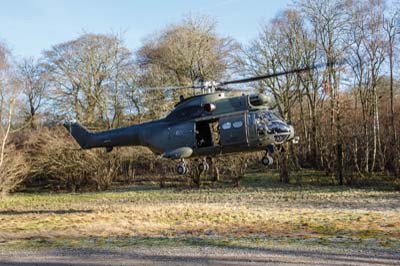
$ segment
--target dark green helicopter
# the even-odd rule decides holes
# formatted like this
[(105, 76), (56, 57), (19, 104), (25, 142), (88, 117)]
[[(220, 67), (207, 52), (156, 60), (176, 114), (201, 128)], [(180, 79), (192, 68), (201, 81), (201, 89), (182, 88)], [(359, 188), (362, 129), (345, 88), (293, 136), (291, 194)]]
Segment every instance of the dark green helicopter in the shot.
[(205, 158), (230, 153), (266, 150), (265, 154), (261, 161), (265, 165), (271, 165), (273, 161), (271, 155), (274, 151), (274, 147), (295, 139), (294, 127), (277, 116), (267, 107), (268, 99), (264, 94), (254, 94), (229, 97), (224, 93), (231, 90), (226, 85), (251, 82), (274, 77), (308, 71), (320, 66), (309, 66), (303, 68), (248, 78), (222, 82), (206, 82), (196, 86), (189, 86), (183, 88), (201, 89), (203, 93), (185, 99), (181, 97), (175, 107), (165, 118), (131, 126), (100, 132), (90, 132), (76, 121), (66, 121), (64, 125), (82, 148), (86, 149), (102, 147), (109, 151), (118, 146), (133, 146), (137, 145), (147, 147), (156, 154), (166, 158), (180, 160), (176, 168), (177, 173), (182, 175), (189, 171), (184, 159), (192, 157), (204, 158), (198, 166), (201, 171), (207, 171), (209, 167)]

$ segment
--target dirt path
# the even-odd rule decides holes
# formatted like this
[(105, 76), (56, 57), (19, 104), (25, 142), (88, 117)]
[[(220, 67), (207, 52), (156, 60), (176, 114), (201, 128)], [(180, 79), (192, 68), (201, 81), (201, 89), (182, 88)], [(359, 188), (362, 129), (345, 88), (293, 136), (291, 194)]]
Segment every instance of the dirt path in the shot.
[(211, 247), (182, 247), (176, 248), (154, 247), (147, 248), (141, 247), (140, 248), (118, 249), (109, 250), (99, 249), (64, 249), (45, 251), (14, 252), (10, 251), (0, 251), (0, 265), (15, 266), (35, 265), (38, 266), (68, 266), (72, 265), (76, 266), (87, 265), (91, 266), (116, 265), (216, 265), (220, 266), (225, 265), (243, 265), (247, 266), (262, 265), (353, 265), (361, 266), (366, 265), (400, 265), (400, 254), (393, 253), (373, 252), (360, 252), (350, 251), (345, 252), (314, 250), (276, 249), (231, 249)]

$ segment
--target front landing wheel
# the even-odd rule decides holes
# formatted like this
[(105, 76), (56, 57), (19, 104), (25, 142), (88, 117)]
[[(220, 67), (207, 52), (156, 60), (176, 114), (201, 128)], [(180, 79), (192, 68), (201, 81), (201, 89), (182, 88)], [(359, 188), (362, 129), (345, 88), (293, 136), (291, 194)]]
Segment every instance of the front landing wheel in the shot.
[(269, 166), (273, 164), (273, 159), (270, 155), (266, 155), (262, 158), (261, 163), (265, 166)]

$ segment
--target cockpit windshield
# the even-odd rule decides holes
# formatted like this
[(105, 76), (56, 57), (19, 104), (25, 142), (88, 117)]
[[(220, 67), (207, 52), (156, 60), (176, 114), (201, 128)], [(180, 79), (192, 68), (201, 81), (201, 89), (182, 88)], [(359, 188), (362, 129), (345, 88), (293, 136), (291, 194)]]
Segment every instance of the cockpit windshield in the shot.
[(262, 109), (264, 110), (260, 110), (255, 113), (255, 118), (259, 120), (262, 120), (270, 122), (275, 121), (282, 121), (282, 119), (277, 115), (273, 112), (266, 109)]
[(268, 120), (273, 121), (280, 120), (282, 121), (283, 119), (279, 116), (273, 112), (271, 111), (266, 111), (267, 117), (268, 115)]
[(259, 136), (265, 136), (268, 134), (282, 134), (282, 133), (286, 134), (290, 132), (290, 129), (286, 123), (278, 116), (273, 112), (266, 109), (262, 109), (264, 110), (259, 110), (254, 113), (254, 122), (256, 125), (257, 131)]

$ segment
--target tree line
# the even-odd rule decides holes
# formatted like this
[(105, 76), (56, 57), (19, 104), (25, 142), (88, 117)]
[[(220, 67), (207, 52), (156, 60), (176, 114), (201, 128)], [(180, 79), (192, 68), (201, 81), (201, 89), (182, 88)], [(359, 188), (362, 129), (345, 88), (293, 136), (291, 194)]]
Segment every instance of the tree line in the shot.
[[(122, 35), (113, 33), (101, 34), (85, 33), (76, 39), (55, 45), (45, 50), (39, 59), (26, 58), (15, 60), (4, 42), (0, 46), (0, 190), (5, 193), (16, 188), (21, 181), (26, 185), (39, 184), (76, 190), (86, 186), (107, 190), (112, 181), (122, 176), (143, 175), (140, 169), (150, 168), (153, 175), (165, 175), (170, 172), (171, 163), (151, 156), (140, 148), (121, 149), (111, 154), (100, 151), (77, 151), (77, 147), (57, 124), (64, 119), (77, 119), (92, 130), (103, 130), (160, 118), (169, 112), (180, 95), (189, 96), (192, 91), (167, 89), (176, 86), (193, 84), (198, 80), (214, 80), (284, 71), (323, 63), (323, 67), (296, 75), (290, 74), (253, 83), (250, 89), (271, 96), (270, 107), (286, 120), (291, 121), (301, 141), (296, 145), (289, 143), (280, 149), (276, 166), (280, 170), (281, 182), (290, 182), (290, 172), (297, 169), (308, 168), (323, 170), (339, 184), (348, 184), (377, 172), (392, 176), (395, 180), (400, 178), (399, 107), (398, 61), (399, 8), (392, 3), (381, 0), (301, 0), (293, 2), (289, 8), (278, 13), (275, 18), (261, 26), (258, 36), (247, 43), (240, 43), (232, 38), (216, 33), (216, 21), (206, 16), (189, 16), (149, 36), (135, 52), (127, 48)], [(229, 160), (239, 160), (239, 169), (230, 174), (238, 178), (251, 160), (256, 160), (254, 155), (229, 156)], [(218, 181), (220, 173), (217, 168), (212, 173)]]

